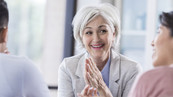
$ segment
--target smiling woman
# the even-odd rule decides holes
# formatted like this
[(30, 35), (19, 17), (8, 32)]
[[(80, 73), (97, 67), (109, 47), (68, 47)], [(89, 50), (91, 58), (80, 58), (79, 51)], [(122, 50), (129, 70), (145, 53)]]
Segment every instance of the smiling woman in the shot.
[[(173, 54), (172, 47), (173, 49), (172, 45), (169, 45), (173, 43), (173, 39), (170, 35), (170, 29), (169, 29), (165, 26), (164, 25), (160, 25), (158, 34), (155, 39), (156, 40), (153, 40), (152, 44), (154, 53), (153, 54), (152, 59), (153, 57), (153, 64), (154, 66), (169, 65), (172, 63), (172, 60), (168, 60), (172, 57), (173, 57), (172, 52)], [(166, 61), (167, 60), (169, 61)]]
[(152, 58), (153, 60), (153, 64), (156, 68), (156, 66), (169, 65), (173, 63), (172, 59), (173, 57), (172, 52), (173, 54), (173, 46), (170, 44), (173, 44), (173, 26), (172, 28), (173, 22), (173, 11), (168, 13), (164, 12), (161, 14), (159, 20), (160, 18), (160, 27), (159, 25), (158, 33), (154, 40), (153, 40), (151, 45), (153, 46), (153, 52), (154, 50)]
[(84, 53), (71, 57), (64, 59), (59, 68), (58, 83), (58, 97), (77, 97), (77, 92), (81, 96), (87, 96), (91, 94), (86, 94), (90, 90), (86, 87), (89, 86), (97, 89), (101, 97), (126, 97), (136, 76), (140, 72), (140, 67), (137, 63), (118, 53), (115, 49), (119, 43), (120, 35), (120, 24), (119, 13), (116, 7), (110, 4), (101, 4), (96, 6), (88, 6), (84, 7), (78, 11), (74, 18), (72, 23), (73, 25), (73, 32), (74, 37), (79, 44), (80, 47), (86, 50)]

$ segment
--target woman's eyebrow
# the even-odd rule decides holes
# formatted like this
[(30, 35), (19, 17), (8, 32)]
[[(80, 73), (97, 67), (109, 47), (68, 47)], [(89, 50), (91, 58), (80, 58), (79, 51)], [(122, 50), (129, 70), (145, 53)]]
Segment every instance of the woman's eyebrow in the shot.
[(97, 28), (108, 27), (105, 25), (101, 25)]
[[(105, 24), (101, 25), (97, 28), (107, 27), (107, 25)], [(92, 29), (92, 27), (87, 27), (87, 25), (84, 29), (84, 30), (87, 29)]]
[(85, 27), (84, 30), (87, 29), (92, 29), (92, 27)]

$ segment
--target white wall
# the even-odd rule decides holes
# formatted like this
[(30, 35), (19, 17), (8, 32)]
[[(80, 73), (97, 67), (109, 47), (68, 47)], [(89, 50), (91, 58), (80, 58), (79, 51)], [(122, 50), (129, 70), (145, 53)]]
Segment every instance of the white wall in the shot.
[[(43, 59), (42, 64), (44, 65), (42, 69), (43, 69), (44, 73), (44, 78), (45, 76), (46, 81), (48, 84), (49, 85), (57, 86), (58, 72), (58, 68), (62, 60), (63, 53), (64, 39), (64, 34), (65, 16), (65, 10), (66, 0), (47, 0), (45, 12), (45, 19), (44, 36), (44, 42)], [(50, 92), (53, 97), (56, 97), (57, 91), (55, 90)]]

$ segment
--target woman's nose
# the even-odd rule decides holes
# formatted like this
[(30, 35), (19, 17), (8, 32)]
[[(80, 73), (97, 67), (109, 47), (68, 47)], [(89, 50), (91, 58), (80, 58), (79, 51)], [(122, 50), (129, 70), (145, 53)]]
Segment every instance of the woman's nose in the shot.
[(94, 34), (94, 38), (93, 36), (94, 39), (93, 40), (97, 42), (98, 41), (100, 40), (100, 36), (98, 34)]
[(154, 47), (154, 39), (151, 43), (151, 46)]

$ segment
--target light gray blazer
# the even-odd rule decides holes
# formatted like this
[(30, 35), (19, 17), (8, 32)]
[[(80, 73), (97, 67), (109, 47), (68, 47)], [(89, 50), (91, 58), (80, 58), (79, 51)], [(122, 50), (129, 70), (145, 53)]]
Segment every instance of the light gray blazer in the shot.
[[(82, 54), (67, 58), (64, 59), (59, 68), (58, 81), (58, 97), (77, 97), (77, 93), (79, 93), (83, 90), (85, 86), (84, 75), (85, 59), (86, 59), (88, 54), (86, 53), (84, 53)], [(111, 51), (111, 61), (109, 79), (109, 88), (113, 96), (114, 97), (127, 97), (131, 87), (137, 75), (141, 70), (141, 69), (140, 65), (133, 61), (113, 51)]]

